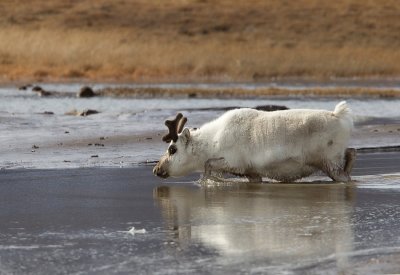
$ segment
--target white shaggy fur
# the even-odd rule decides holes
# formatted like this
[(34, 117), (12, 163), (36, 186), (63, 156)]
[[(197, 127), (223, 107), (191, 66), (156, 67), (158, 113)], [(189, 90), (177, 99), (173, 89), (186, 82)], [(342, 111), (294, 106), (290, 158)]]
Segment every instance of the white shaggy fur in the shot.
[(335, 181), (350, 181), (349, 175), (354, 157), (354, 148), (350, 153), (346, 151), (353, 126), (352, 116), (348, 106), (345, 101), (338, 103), (333, 112), (325, 110), (297, 109), (271, 112), (265, 112), (247, 108), (228, 111), (217, 119), (206, 124), (198, 130), (185, 128), (179, 136), (176, 142), (171, 141), (170, 146), (176, 147), (176, 153), (172, 154), (167, 152), (160, 160), (153, 172), (161, 177), (176, 176), (183, 176), (191, 172), (204, 172), (206, 176), (216, 173), (229, 173), (246, 176), (252, 181), (260, 181), (263, 176), (281, 181), (292, 181), (310, 175), (320, 169)]

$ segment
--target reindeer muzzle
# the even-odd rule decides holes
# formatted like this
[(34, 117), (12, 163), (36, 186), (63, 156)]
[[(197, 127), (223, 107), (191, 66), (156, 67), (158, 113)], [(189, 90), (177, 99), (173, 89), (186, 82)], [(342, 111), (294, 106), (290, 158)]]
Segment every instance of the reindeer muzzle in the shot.
[(167, 172), (160, 167), (158, 163), (153, 169), (153, 174), (154, 174), (159, 177), (164, 178), (164, 179), (169, 177), (169, 176), (168, 172)]

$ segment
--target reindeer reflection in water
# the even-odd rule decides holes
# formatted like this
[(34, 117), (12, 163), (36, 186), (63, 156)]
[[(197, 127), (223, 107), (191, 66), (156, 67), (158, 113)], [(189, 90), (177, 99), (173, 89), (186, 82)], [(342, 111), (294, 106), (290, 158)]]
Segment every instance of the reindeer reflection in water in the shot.
[(179, 249), (185, 249), (191, 244), (200, 244), (218, 253), (220, 260), (227, 260), (237, 264), (260, 261), (271, 264), (296, 264), (305, 265), (326, 260), (335, 262), (339, 271), (348, 265), (346, 255), (352, 251), (353, 235), (350, 223), (350, 218), (352, 210), (353, 192), (352, 187), (347, 185), (317, 184), (277, 184), (261, 185), (237, 182), (233, 185), (222, 187), (195, 188), (194, 186), (165, 186), (157, 187), (154, 191), (154, 198), (159, 203), (165, 223)]

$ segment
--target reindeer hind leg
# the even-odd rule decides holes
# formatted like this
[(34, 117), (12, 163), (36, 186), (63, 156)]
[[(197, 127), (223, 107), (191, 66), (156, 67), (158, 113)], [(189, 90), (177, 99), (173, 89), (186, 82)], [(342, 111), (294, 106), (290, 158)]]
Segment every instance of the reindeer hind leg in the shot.
[(346, 182), (351, 181), (351, 179), (348, 173), (344, 171), (343, 167), (334, 162), (328, 161), (324, 163), (321, 170), (329, 176), (333, 181), (342, 182)]
[(341, 182), (347, 182), (351, 181), (351, 180), (350, 176), (341, 169), (333, 170), (331, 170), (327, 172), (328, 176), (334, 181)]
[(246, 178), (250, 181), (248, 182), (255, 183), (261, 183), (262, 181), (262, 177), (260, 175), (254, 174), (248, 174), (244, 176), (246, 176)]
[(349, 176), (351, 172), (353, 167), (354, 162), (356, 158), (356, 150), (353, 148), (347, 148), (345, 152), (345, 159), (344, 172), (346, 172)]

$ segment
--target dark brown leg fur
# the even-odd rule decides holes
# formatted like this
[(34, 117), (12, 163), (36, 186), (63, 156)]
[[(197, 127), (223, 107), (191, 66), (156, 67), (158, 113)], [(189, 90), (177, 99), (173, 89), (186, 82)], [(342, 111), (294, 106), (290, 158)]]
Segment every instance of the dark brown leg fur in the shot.
[(345, 163), (344, 170), (350, 177), (350, 174), (352, 170), (354, 162), (356, 158), (356, 150), (353, 148), (347, 148), (345, 152)]

